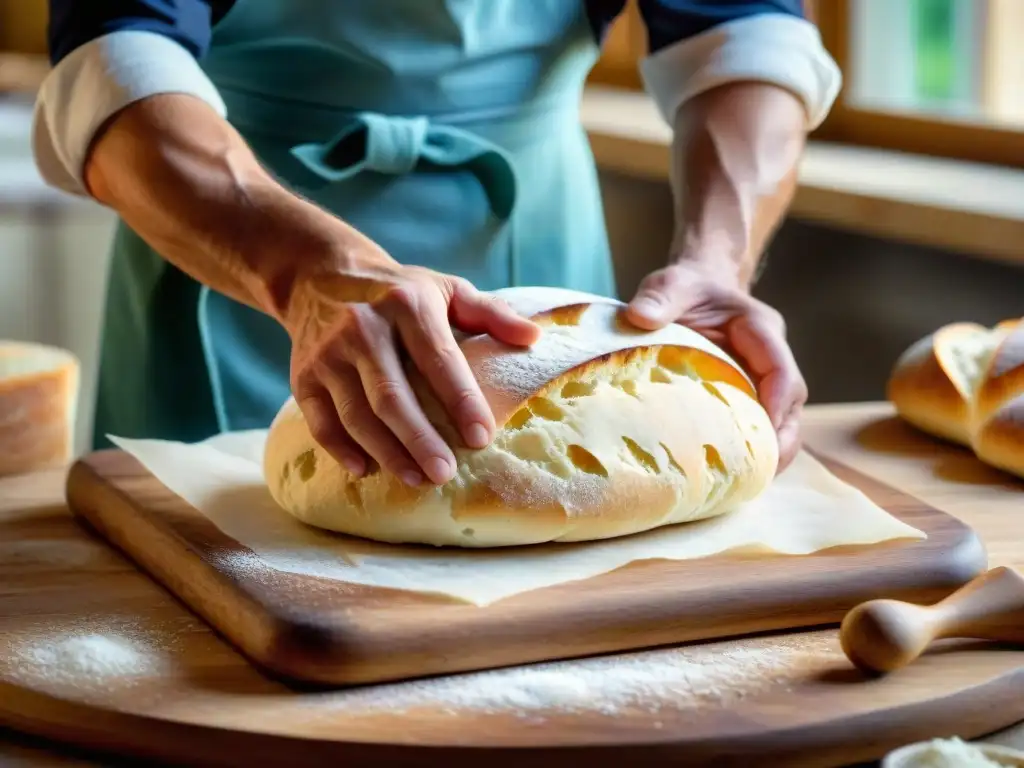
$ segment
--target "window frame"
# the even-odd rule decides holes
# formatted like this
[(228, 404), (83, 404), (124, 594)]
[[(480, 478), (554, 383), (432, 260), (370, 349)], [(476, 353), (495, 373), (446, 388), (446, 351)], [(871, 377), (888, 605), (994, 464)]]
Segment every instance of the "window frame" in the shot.
[(640, 62), (646, 53), (647, 43), (646, 31), (635, 0), (627, 0), (626, 5), (610, 26), (601, 45), (600, 56), (588, 76), (588, 82), (598, 85), (615, 87), (633, 90), (643, 90), (643, 84), (639, 69)]
[(1024, 167), (1024, 126), (1018, 130), (1002, 126), (973, 123), (942, 116), (902, 114), (852, 106), (846, 101), (852, 62), (849, 36), (852, 0), (815, 0), (814, 15), (824, 44), (838, 64), (847, 82), (825, 121), (813, 134), (813, 139), (977, 162), (1018, 167)]

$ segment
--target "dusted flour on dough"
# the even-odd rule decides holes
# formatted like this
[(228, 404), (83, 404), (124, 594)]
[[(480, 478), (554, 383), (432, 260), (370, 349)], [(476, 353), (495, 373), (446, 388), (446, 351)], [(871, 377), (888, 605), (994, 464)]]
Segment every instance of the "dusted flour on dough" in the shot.
[[(573, 303), (532, 315), (543, 333), (530, 348), (513, 348), (481, 334), (459, 344), (494, 414), (499, 430), (492, 444), (480, 450), (466, 449), (424, 380), (412, 369), (408, 374), (427, 415), (454, 448), (458, 466), (456, 477), (444, 486), (410, 488), (381, 469), (359, 478), (337, 463), (314, 439), (293, 399), (284, 405), (270, 428), (264, 459), (265, 482), (279, 507), (309, 525), (387, 543), (486, 548), (608, 539), (720, 515), (761, 494), (772, 480), (778, 461), (778, 444), (771, 422), (746, 374), (723, 351), (695, 331), (673, 324), (652, 332), (640, 331), (622, 320), (621, 305), (579, 293)], [(520, 312), (514, 295), (505, 295)]]

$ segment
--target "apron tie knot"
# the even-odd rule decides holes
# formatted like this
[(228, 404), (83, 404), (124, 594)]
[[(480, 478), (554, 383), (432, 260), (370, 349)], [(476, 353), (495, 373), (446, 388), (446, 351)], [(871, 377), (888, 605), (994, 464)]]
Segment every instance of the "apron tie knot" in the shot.
[(463, 169), (475, 175), (481, 184), (494, 214), (503, 220), (510, 217), (515, 203), (516, 185), (514, 169), (506, 152), (492, 143), (472, 133), (453, 127), (431, 123), (427, 117), (405, 117), (363, 112), (352, 116), (334, 137), (323, 143), (307, 143), (292, 147), (291, 152), (318, 180), (314, 187), (344, 181), (366, 171), (396, 176), (432, 168)]
[(429, 124), (426, 118), (421, 117), (411, 118), (400, 117), (388, 118), (375, 114), (365, 114), (361, 117), (366, 127), (365, 163), (367, 169), (386, 174), (399, 175), (412, 172), (423, 153), (425, 142), (427, 141)]

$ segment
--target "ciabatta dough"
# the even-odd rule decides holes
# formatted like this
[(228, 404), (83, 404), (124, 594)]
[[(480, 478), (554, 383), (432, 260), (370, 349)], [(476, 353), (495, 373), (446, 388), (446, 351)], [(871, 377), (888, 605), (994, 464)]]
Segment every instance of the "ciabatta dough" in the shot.
[(463, 339), (460, 344), (494, 413), (500, 430), (491, 445), (481, 451), (465, 448), (417, 372), (409, 375), (428, 416), (455, 449), (458, 465), (456, 477), (446, 485), (411, 488), (379, 469), (361, 480), (354, 477), (315, 443), (294, 400), (287, 401), (270, 428), (264, 455), (264, 475), (273, 498), (285, 511), (314, 526), (385, 542), (490, 547), (603, 539), (718, 515), (761, 493), (773, 479), (778, 463), (778, 439), (749, 379), (729, 356), (698, 333), (676, 324), (651, 333), (635, 329), (621, 319), (621, 302), (557, 289), (515, 288), (495, 292), (520, 313), (535, 319), (544, 329), (539, 341), (529, 349), (510, 348), (485, 335)]
[(992, 328), (972, 323), (955, 323), (943, 327), (912, 345), (897, 360), (888, 382), (887, 395), (901, 417), (923, 431), (971, 448), (982, 461), (1024, 478), (1024, 320), (1008, 320)]

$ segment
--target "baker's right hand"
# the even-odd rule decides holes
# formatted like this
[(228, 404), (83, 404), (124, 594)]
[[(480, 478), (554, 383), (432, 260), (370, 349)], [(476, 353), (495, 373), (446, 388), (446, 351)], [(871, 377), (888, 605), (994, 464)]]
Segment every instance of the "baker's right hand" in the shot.
[(468, 281), (424, 268), (396, 266), (362, 275), (318, 275), (310, 279), (298, 278), (292, 290), (286, 326), (292, 338), (291, 389), (315, 440), (350, 471), (360, 477), (370, 468), (368, 458), (412, 487), (426, 480), (441, 485), (455, 477), (455, 454), (424, 414), (400, 362), (405, 352), (425, 378), (469, 448), (484, 448), (493, 438), (496, 425), (490, 408), (454, 336), (453, 327), (473, 334), (486, 333), (503, 342), (518, 346), (531, 346), (541, 330), (497, 298), (477, 290)]

